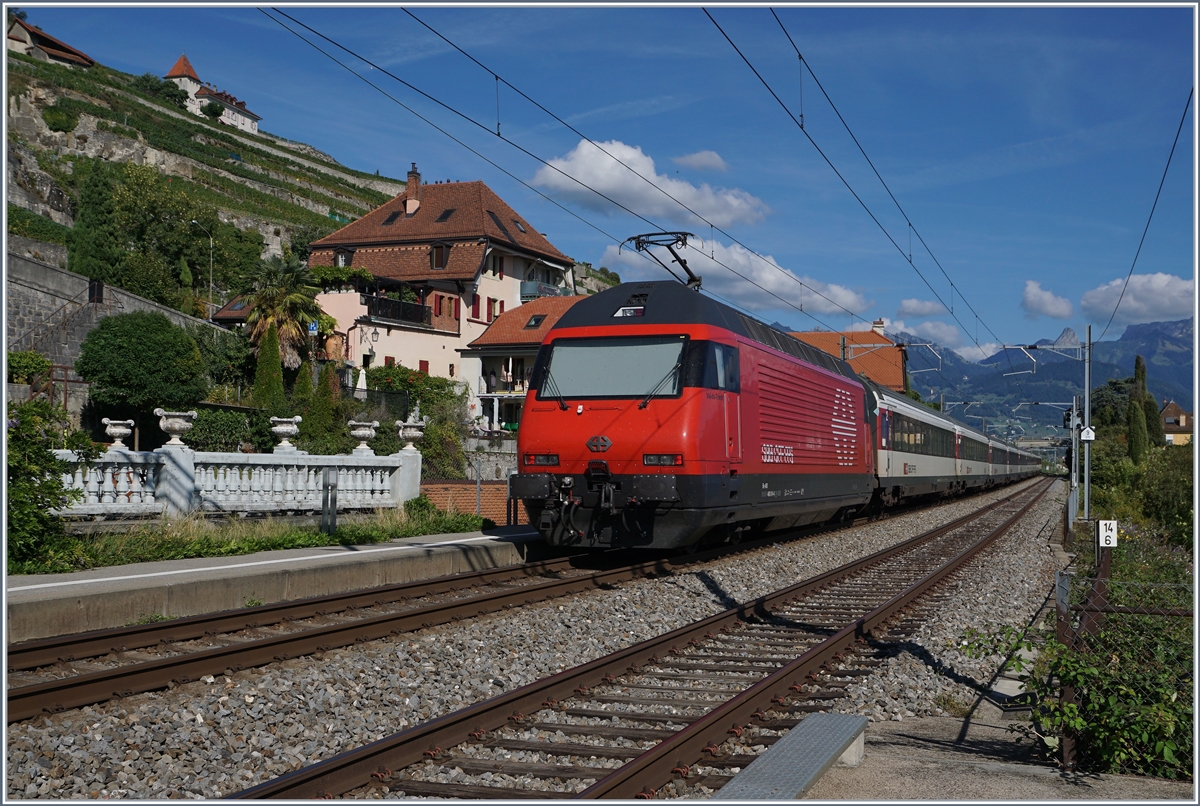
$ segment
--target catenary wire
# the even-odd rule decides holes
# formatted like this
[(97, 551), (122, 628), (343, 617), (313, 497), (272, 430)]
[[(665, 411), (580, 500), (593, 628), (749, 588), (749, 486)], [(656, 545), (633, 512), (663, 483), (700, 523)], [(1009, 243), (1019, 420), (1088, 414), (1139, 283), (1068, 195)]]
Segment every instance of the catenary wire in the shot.
[[(949, 311), (949, 307), (930, 283), (912, 262), (910, 258), (882, 224), (808, 132), (799, 122), (795, 116), (770, 85), (707, 10), (702, 10), (726, 40), (747, 65), (785, 112), (797, 126), (835, 174), (889, 241), (914, 270), (937, 300)], [(965, 326), (953, 311), (949, 313), (982, 353), (983, 350), (976, 337), (972, 336)], [(1018, 379), (1017, 384), (1021, 389), (1021, 394), (1025, 395), (1024, 387)]]
[[(434, 103), (512, 146), (522, 153), (550, 168), (584, 188), (655, 228), (662, 229), (661, 225), (629, 208), (570, 175), (506, 137), (492, 133), (489, 128), (442, 101), (432, 96), (358, 54), (277, 8), (271, 8), (274, 12), (288, 19), (341, 50), (393, 79)], [(722, 261), (709, 257), (711, 261), (788, 306), (807, 316), (825, 327), (830, 327), (808, 311), (797, 306), (792, 302), (742, 274)], [(337, 63), (372, 86), (376, 86), (353, 70), (325, 52), (290, 28), (264, 11), (265, 15), (324, 54)], [(385, 95), (412, 113), (411, 109), (381, 90)], [(522, 180), (516, 180), (532, 190), (534, 189)], [(550, 200), (548, 196), (535, 190), (539, 195)], [(446, 133), (442, 128), (435, 126), (439, 132)], [(693, 247), (689, 247), (699, 254), (704, 254)], [(510, 172), (504, 171), (506, 175), (515, 178)], [(610, 238), (615, 238), (610, 233), (603, 233)], [(573, 216), (584, 222), (578, 215), (572, 213)], [(566, 210), (560, 203), (554, 202), (559, 207)], [(595, 229), (604, 232), (597, 227), (587, 222)], [(479, 152), (469, 149), (478, 155)], [(418, 115), (422, 120), (429, 121)], [(455, 142), (461, 143), (456, 137)], [(831, 304), (838, 305), (831, 300)], [(489, 159), (489, 163), (495, 165)], [(853, 316), (852, 312), (846, 311)]]
[[(713, 223), (702, 214), (638, 171), (543, 105), (481, 62), (471, 54), (414, 14), (411, 10), (404, 8), (406, 14), (444, 42), (557, 122), (581, 138), (703, 222), (741, 247), (767, 265), (849, 315), (853, 319), (867, 320), (834, 301), (786, 270), (749, 247), (731, 234)], [(708, 256), (711, 261), (719, 263), (713, 256)]]
[(1127, 289), (1143, 245), (1159, 199), (1161, 195), (1162, 190), (1183, 125), (1186, 119), (1194, 92), (1194, 86), (1189, 91), (1184, 111), (1179, 124), (1156, 195), (1130, 269), (1113, 312), (1103, 331), (1097, 341), (1103, 338), (1113, 321), (1123, 299), (1124, 294)]

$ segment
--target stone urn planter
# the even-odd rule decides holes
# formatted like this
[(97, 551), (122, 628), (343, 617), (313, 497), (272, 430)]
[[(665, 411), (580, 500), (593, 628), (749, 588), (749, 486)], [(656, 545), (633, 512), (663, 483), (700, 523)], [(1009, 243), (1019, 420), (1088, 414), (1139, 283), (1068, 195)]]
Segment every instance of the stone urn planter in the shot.
[(117, 449), (127, 449), (127, 446), (123, 443), (123, 439), (131, 435), (135, 422), (134, 420), (112, 420), (108, 418), (103, 418), (102, 423), (106, 426), (105, 433), (113, 440), (110, 450)]
[(368, 440), (373, 439), (376, 435), (379, 421), (362, 422), (350, 420), (348, 424), (351, 436), (356, 439), (360, 440), (359, 446), (355, 448), (355, 452), (368, 452), (373, 454), (373, 452), (366, 444)]
[(422, 437), (429, 417), (421, 417), (418, 403), (410, 413), (407, 420), (398, 420), (394, 422), (399, 429), (399, 437), (406, 442), (403, 450), (416, 450), (413, 442)]
[(156, 408), (153, 413), (160, 418), (159, 423), (161, 429), (168, 434), (171, 438), (166, 444), (170, 446), (186, 447), (180, 438), (192, 429), (197, 412), (193, 410), (186, 412), (168, 412), (160, 408)]
[(303, 421), (301, 415), (289, 418), (270, 417), (270, 421), (272, 426), (271, 431), (282, 441), (274, 448), (275, 452), (293, 452), (297, 449), (288, 441), (299, 433), (298, 424)]

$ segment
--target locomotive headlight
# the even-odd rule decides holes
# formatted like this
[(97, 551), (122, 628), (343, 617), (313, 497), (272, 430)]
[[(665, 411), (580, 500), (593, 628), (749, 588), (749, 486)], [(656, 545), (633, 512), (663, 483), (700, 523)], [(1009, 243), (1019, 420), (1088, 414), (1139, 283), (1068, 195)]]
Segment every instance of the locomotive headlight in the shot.
[(645, 454), (643, 457), (643, 463), (647, 466), (683, 466), (683, 456), (680, 454)]
[(525, 464), (532, 466), (559, 466), (559, 456), (556, 454), (525, 454)]

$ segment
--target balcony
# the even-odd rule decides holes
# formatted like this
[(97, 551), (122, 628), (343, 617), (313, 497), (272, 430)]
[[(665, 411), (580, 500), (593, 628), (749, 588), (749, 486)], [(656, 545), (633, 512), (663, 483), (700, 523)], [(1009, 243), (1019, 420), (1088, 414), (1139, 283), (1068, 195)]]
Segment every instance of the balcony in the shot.
[(522, 304), (541, 297), (550, 296), (568, 296), (573, 293), (570, 288), (560, 287), (538, 281), (522, 281), (520, 284), (520, 293)]
[(380, 297), (363, 295), (362, 300), (367, 308), (367, 313), (369, 317), (389, 320), (428, 327), (432, 327), (432, 315), (431, 308), (423, 305)]

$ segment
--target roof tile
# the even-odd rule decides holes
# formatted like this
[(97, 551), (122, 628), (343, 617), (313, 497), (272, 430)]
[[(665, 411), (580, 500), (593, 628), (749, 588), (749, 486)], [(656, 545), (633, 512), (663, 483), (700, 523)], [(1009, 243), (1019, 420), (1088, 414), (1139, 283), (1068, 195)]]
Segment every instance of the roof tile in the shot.
[(791, 332), (796, 338), (834, 357), (841, 358), (841, 338), (845, 338), (849, 357), (847, 362), (856, 373), (864, 375), (871, 380), (894, 391), (904, 393), (907, 388), (905, 375), (906, 367), (906, 352), (903, 345), (896, 345), (892, 339), (873, 331), (830, 332), (826, 331)]
[[(469, 344), (469, 348), (504, 346), (533, 346), (541, 343), (546, 334), (569, 308), (586, 297), (582, 296), (548, 296), (538, 298), (506, 312), (497, 317), (482, 335)], [(545, 318), (534, 328), (527, 327), (532, 317), (540, 314)]]
[[(420, 184), (405, 191), (380, 207), (314, 243), (313, 248), (366, 244), (391, 244), (487, 238), (559, 263), (570, 265), (573, 260), (556, 248), (530, 224), (481, 181)], [(412, 216), (405, 215), (405, 206), (411, 194), (419, 200), (420, 206)], [(440, 224), (436, 219), (452, 207), (455, 212)]]

